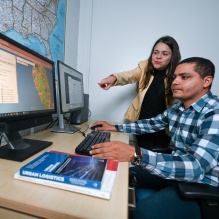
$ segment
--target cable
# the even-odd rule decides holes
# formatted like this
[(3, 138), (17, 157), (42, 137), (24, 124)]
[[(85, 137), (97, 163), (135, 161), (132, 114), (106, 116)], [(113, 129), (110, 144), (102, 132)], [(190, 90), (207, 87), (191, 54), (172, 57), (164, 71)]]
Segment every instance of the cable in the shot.
[(2, 144), (2, 139), (3, 133), (0, 133), (0, 147)]
[(92, 116), (91, 115), (91, 111), (92, 110), (88, 109), (88, 117)]
[[(87, 125), (85, 130), (83, 131), (84, 133), (89, 129), (89, 125)], [(86, 136), (87, 135), (83, 136), (86, 137)]]
[[(89, 125), (86, 129), (86, 130), (84, 131), (82, 131), (78, 128), (72, 124), (71, 125), (70, 117), (64, 117), (64, 118), (67, 122), (68, 126), (69, 124), (69, 129), (73, 131), (73, 135), (74, 134), (74, 130), (77, 130), (77, 132), (81, 133), (85, 138), (86, 136), (85, 132), (86, 131), (87, 131), (88, 127), (89, 129)], [(71, 129), (72, 128), (74, 129)]]
[(47, 129), (52, 127), (58, 120), (58, 118), (55, 119), (50, 123), (43, 128), (42, 131), (44, 130), (48, 130)]
[[(78, 128), (72, 125), (73, 124), (67, 124), (69, 125), (69, 129), (73, 131), (73, 135), (75, 132), (74, 131), (76, 128), (77, 132), (81, 133), (84, 137), (86, 137), (85, 133)], [(73, 130), (72, 128), (73, 126)]]

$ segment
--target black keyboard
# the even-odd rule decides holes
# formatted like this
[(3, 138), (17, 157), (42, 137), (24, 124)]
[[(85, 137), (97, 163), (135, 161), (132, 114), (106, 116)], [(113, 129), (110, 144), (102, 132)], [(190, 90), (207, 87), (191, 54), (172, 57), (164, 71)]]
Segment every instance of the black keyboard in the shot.
[(75, 152), (77, 154), (85, 155), (90, 156), (89, 151), (90, 151), (92, 146), (96, 144), (104, 142), (108, 142), (110, 141), (110, 137), (111, 133), (109, 132), (95, 131), (93, 130), (92, 132), (88, 134), (82, 142), (76, 147)]

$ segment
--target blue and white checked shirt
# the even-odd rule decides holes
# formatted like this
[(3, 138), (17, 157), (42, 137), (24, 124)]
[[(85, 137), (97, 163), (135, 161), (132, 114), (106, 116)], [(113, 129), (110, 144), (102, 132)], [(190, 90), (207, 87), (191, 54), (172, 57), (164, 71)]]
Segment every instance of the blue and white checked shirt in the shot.
[(179, 101), (161, 114), (151, 119), (139, 120), (133, 123), (119, 124), (115, 126), (120, 132), (124, 132), (136, 134), (152, 133), (165, 128), (169, 126), (169, 129), (172, 142), (177, 149), (170, 154), (155, 153), (146, 149), (142, 149), (143, 154), (142, 167), (154, 174), (169, 179), (173, 179), (181, 181), (186, 181), (209, 184), (215, 186), (219, 186), (219, 97), (214, 95), (210, 92), (189, 107), (185, 109), (180, 101)]

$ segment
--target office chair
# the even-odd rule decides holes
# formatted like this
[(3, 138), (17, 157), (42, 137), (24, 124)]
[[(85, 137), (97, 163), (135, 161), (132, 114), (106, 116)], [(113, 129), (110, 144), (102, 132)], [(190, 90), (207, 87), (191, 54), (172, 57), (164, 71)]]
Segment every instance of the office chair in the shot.
[[(177, 192), (178, 190), (180, 196), (185, 199), (190, 199), (197, 200), (199, 204), (201, 212), (202, 219), (218, 219), (219, 217), (219, 187), (210, 186), (210, 185), (194, 183), (186, 182), (179, 182), (177, 185)], [(154, 190), (141, 188), (136, 188), (135, 191), (135, 196), (136, 200), (135, 201), (137, 202), (149, 196), (155, 192)], [(162, 148), (157, 148), (152, 151), (165, 153), (165, 150)], [(168, 154), (172, 148), (168, 148), (166, 151)]]
[(176, 185), (178, 186), (178, 191), (181, 197), (185, 199), (190, 199), (197, 200), (199, 204), (201, 212), (202, 219), (214, 219), (219, 218), (219, 187), (216, 187), (204, 184), (190, 183), (184, 182), (180, 182)]

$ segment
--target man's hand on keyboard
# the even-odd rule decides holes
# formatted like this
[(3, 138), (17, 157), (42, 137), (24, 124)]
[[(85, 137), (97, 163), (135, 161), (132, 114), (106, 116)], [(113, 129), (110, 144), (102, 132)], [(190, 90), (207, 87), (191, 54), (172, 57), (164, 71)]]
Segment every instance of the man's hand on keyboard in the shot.
[(91, 124), (93, 125), (89, 128), (94, 129), (97, 131), (115, 131), (113, 132), (117, 131), (117, 130), (114, 125), (112, 125), (104, 121), (99, 121), (95, 122), (94, 124)]
[(106, 142), (94, 145), (93, 147), (92, 145), (92, 151), (91, 149), (90, 153), (92, 156), (92, 157), (108, 159), (117, 160), (121, 162), (126, 162), (130, 161), (133, 156), (135, 152), (135, 148), (134, 147), (122, 142), (118, 141), (113, 141), (111, 142)]

